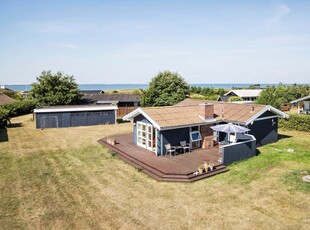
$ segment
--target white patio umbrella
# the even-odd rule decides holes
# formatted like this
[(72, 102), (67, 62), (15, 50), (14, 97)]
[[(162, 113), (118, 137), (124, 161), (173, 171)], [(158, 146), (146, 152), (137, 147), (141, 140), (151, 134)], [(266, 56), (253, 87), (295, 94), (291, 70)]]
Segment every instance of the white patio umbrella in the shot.
[(209, 127), (215, 131), (224, 132), (229, 134), (232, 133), (244, 133), (248, 131), (250, 131), (251, 130), (245, 127), (241, 126), (240, 126), (230, 123), (226, 124), (218, 125), (215, 126)]

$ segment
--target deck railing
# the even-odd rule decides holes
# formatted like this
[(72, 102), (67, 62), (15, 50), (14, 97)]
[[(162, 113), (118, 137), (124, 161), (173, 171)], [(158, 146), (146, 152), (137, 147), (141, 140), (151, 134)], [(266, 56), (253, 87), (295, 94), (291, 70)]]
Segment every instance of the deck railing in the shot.
[(244, 134), (244, 137), (246, 137), (246, 139), (240, 142), (228, 144), (220, 147), (220, 151), (222, 155), (222, 160), (224, 165), (227, 165), (237, 161), (243, 160), (251, 157), (255, 156), (256, 152), (256, 140), (254, 136), (248, 134)]

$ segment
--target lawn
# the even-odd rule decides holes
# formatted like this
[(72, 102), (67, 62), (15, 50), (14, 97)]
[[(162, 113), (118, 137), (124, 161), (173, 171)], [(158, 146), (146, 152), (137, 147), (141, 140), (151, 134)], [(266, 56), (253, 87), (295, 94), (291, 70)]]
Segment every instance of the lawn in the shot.
[[(119, 159), (96, 141), (104, 136), (132, 131), (132, 125), (128, 123), (116, 125), (36, 130), (30, 115), (12, 119), (13, 127), (0, 130), (0, 224), (2, 229), (111, 229), (261, 229), (310, 229), (310, 185), (301, 181), (302, 173), (310, 172), (310, 133), (281, 131), (281, 139), (276, 143), (259, 148), (259, 155), (251, 159), (229, 166), (229, 172), (193, 183), (176, 183), (158, 182)], [(295, 152), (287, 152), (291, 148)]]

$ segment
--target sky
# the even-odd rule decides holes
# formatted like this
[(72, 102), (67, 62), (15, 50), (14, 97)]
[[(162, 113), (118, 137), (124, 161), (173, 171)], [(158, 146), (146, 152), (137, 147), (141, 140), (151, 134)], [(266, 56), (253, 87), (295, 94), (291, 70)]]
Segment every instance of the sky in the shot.
[(247, 83), (310, 83), (310, 1), (251, 0), (217, 0), (166, 0), (142, 1), (68, 0), (54, 1), (8, 0), (0, 0), (0, 84), (32, 84), (43, 70), (59, 71), (74, 76), (78, 84), (146, 84), (161, 71), (167, 70), (179, 73), (189, 84)]

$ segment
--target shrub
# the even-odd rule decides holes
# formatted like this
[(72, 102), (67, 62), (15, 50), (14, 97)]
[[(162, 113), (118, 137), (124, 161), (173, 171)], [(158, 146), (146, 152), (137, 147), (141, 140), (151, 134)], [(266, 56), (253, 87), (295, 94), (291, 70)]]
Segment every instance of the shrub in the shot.
[(279, 119), (279, 128), (290, 130), (294, 130), (301, 131), (310, 132), (310, 116), (308, 115), (304, 115), (294, 114), (289, 116), (291, 117), (288, 119)]
[(10, 110), (5, 109), (0, 107), (0, 127), (4, 127), (5, 126), (10, 122), (9, 111)]
[(37, 101), (33, 100), (24, 100), (20, 101), (17, 101), (0, 106), (4, 109), (9, 111), (9, 117), (12, 117), (26, 114), (31, 113), (31, 112), (37, 105)]
[(236, 96), (233, 96), (229, 98), (228, 101), (229, 102), (242, 101), (244, 100), (240, 97)]

